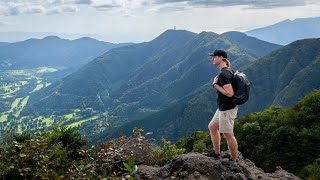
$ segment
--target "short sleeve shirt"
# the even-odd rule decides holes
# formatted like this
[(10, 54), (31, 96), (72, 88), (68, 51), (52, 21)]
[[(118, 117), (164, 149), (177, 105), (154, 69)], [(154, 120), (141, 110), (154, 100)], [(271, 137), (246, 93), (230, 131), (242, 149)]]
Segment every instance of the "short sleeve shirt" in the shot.
[[(222, 92), (217, 91), (218, 95), (217, 101), (218, 105), (220, 111), (224, 111), (229, 110), (235, 107), (236, 105), (233, 104), (233, 98), (231, 97), (226, 96), (221, 93)], [(227, 84), (231, 84), (232, 78), (233, 78), (233, 74), (229, 71), (225, 69), (227, 68), (222, 68), (221, 71), (218, 76), (218, 83), (216, 83), (222, 87)]]

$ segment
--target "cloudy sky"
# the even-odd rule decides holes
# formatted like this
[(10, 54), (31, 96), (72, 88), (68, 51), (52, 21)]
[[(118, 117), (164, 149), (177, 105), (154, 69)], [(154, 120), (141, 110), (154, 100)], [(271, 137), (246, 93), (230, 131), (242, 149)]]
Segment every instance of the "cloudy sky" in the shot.
[(46, 0), (0, 0), (0, 32), (10, 32), (14, 31), (35, 32), (44, 35), (48, 32), (72, 37), (71, 35), (82, 36), (86, 35), (110, 42), (137, 42), (148, 41), (154, 38), (166, 30), (174, 28), (187, 30), (198, 33), (202, 31), (210, 31), (218, 33), (233, 30), (244, 31), (273, 24), (286, 19), (292, 19), (308, 17), (320, 17), (320, 0), (314, 0), (219, 0)]

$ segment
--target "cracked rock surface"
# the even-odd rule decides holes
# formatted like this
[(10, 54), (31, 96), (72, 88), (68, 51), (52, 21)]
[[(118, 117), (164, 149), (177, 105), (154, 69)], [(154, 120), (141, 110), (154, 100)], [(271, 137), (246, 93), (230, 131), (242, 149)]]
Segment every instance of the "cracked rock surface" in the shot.
[(300, 178), (278, 167), (276, 171), (272, 173), (266, 173), (261, 169), (255, 166), (255, 164), (247, 159), (245, 161), (241, 155), (239, 155), (239, 162), (233, 162), (228, 159), (227, 153), (221, 152), (222, 158), (220, 159), (214, 159), (198, 153), (193, 153), (185, 154), (175, 157), (171, 163), (167, 165), (160, 167), (147, 166), (142, 164), (138, 166), (138, 170), (136, 174), (135, 179), (148, 179), (152, 180), (163, 179), (167, 180), (172, 179), (188, 179), (211, 180), (268, 180), (299, 180)]

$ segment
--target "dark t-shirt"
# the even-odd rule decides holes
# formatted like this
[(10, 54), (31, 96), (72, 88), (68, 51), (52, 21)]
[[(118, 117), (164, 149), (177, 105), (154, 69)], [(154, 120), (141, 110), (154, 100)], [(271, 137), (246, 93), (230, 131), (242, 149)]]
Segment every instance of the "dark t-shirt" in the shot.
[[(236, 105), (233, 104), (233, 98), (231, 97), (226, 96), (221, 93), (222, 92), (217, 91), (218, 95), (217, 101), (218, 105), (220, 111), (224, 111), (229, 110), (235, 107)], [(222, 68), (221, 71), (218, 76), (218, 83), (216, 83), (222, 87), (227, 84), (231, 84), (232, 78), (233, 78), (233, 74), (229, 71), (224, 68)]]

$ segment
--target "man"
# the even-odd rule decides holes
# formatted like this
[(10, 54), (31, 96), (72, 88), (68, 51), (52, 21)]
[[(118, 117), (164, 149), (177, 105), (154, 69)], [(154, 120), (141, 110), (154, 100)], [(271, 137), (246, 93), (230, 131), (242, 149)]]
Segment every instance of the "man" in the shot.
[(234, 161), (238, 161), (238, 144), (233, 132), (234, 124), (234, 120), (237, 116), (238, 106), (234, 105), (232, 99), (234, 92), (231, 83), (233, 76), (233, 74), (225, 68), (230, 67), (230, 63), (227, 58), (227, 53), (222, 50), (217, 50), (213, 53), (209, 55), (213, 57), (212, 58), (213, 64), (220, 69), (219, 75), (215, 77), (213, 82), (213, 86), (217, 91), (218, 95), (217, 100), (218, 104), (218, 108), (216, 112), (208, 126), (210, 133), (214, 149), (215, 152), (209, 153), (209, 157), (220, 158), (220, 133), (223, 133), (228, 145), (229, 150), (230, 154), (230, 159), (228, 160)]

